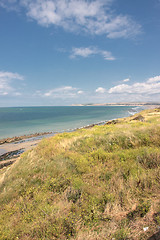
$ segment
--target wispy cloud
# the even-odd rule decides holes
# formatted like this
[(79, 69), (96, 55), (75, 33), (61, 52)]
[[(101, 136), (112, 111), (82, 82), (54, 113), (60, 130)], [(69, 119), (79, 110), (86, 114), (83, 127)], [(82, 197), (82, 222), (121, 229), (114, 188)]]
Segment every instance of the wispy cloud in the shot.
[(100, 35), (105, 35), (109, 38), (130, 38), (134, 37), (141, 32), (141, 28), (140, 24), (136, 23), (130, 16), (122, 14), (116, 14), (112, 6), (113, 0), (90, 0), (92, 1), (84, 0), (18, 0), (20, 1), (12, 0), (1, 0), (0, 6), (12, 10), (17, 9), (24, 8), (27, 16), (31, 19), (37, 21), (40, 25), (48, 27), (52, 25), (56, 26), (61, 27), (67, 31), (78, 32), (83, 32), (91, 34)]
[(149, 78), (147, 81), (143, 82), (138, 82), (131, 85), (125, 84), (121, 84), (113, 87), (109, 89), (108, 93), (121, 94), (140, 94), (149, 95), (156, 94), (160, 93), (160, 76), (154, 76), (156, 77)]
[(12, 82), (16, 80), (23, 80), (24, 78), (23, 76), (17, 73), (8, 72), (0, 71), (0, 95), (4, 95), (3, 96), (7, 95), (11, 95), (18, 96), (22, 94), (18, 92), (17, 91), (13, 86), (12, 88)]
[(75, 58), (79, 56), (82, 57), (86, 58), (94, 55), (98, 55), (102, 56), (105, 60), (111, 60), (109, 61), (115, 60), (115, 57), (113, 57), (111, 52), (107, 51), (104, 51), (99, 49), (95, 47), (81, 47), (79, 48), (72, 48), (72, 52), (70, 56), (71, 58)]
[(123, 80), (121, 81), (123, 82), (129, 82), (130, 80), (131, 79), (127, 78)]
[(100, 53), (104, 58), (106, 60), (110, 60), (111, 61), (116, 59), (117, 58), (113, 57), (111, 52), (107, 51), (99, 51), (99, 55)]
[(20, 6), (17, 0), (1, 0), (0, 3), (0, 7), (2, 7), (8, 10), (9, 11), (19, 11), (20, 10)]
[(71, 98), (75, 98), (79, 95), (83, 94), (84, 92), (80, 90), (77, 88), (75, 88), (71, 86), (65, 86), (63, 87), (55, 88), (44, 93), (45, 94), (40, 94), (45, 97), (56, 98), (64, 99)]
[(85, 48), (81, 47), (82, 48), (72, 48), (72, 54), (69, 56), (72, 58), (76, 58), (78, 56), (84, 57), (85, 58), (90, 56), (96, 54), (96, 49), (89, 47)]

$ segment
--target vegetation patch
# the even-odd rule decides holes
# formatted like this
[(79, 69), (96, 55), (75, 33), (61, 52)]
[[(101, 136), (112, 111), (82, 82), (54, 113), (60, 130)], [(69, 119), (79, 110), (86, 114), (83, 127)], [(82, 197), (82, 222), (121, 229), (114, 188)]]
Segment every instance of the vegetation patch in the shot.
[(131, 220), (132, 219), (136, 218), (137, 217), (141, 217), (141, 218), (145, 216), (148, 212), (150, 208), (150, 204), (148, 201), (147, 203), (143, 203), (137, 206), (135, 210), (132, 211), (127, 214), (127, 218)]
[[(157, 113), (160, 110), (147, 110), (142, 112), (137, 116), (142, 116), (145, 121), (135, 117), (126, 118), (107, 124), (86, 129), (82, 129), (69, 133), (58, 134), (51, 138), (43, 139), (36, 148), (28, 152), (22, 154), (21, 158), (12, 165), (0, 170), (2, 177), (0, 177), (0, 210), (1, 214), (0, 223), (0, 240), (25, 239), (97, 239), (134, 239), (132, 240), (148, 239), (157, 232), (157, 226), (159, 226), (160, 186), (160, 119)], [(144, 232), (143, 228), (147, 226), (149, 230)]]

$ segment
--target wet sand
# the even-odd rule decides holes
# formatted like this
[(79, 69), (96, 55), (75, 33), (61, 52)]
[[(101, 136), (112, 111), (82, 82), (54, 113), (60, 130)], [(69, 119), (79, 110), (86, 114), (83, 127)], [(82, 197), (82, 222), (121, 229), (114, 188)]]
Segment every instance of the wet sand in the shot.
[(6, 138), (2, 139), (0, 139), (0, 145), (7, 143), (11, 143), (18, 142), (28, 139), (37, 138), (42, 138), (43, 136), (47, 136), (55, 134), (52, 132), (43, 132), (41, 133), (37, 133), (26, 135), (11, 137)]
[(2, 169), (2, 168), (12, 164), (13, 163), (19, 158), (22, 153), (33, 148), (44, 138), (50, 137), (54, 135), (55, 135), (55, 133), (51, 133), (47, 132), (48, 133), (39, 133), (28, 135), (20, 136), (18, 137), (8, 138), (0, 140), (0, 169)]
[(24, 151), (26, 151), (37, 145), (39, 141), (40, 143), (41, 139), (36, 139), (38, 140), (33, 140), (21, 142), (11, 143), (6, 143), (2, 145), (0, 145), (0, 155), (5, 154), (9, 152), (18, 151), (16, 150), (24, 149)]

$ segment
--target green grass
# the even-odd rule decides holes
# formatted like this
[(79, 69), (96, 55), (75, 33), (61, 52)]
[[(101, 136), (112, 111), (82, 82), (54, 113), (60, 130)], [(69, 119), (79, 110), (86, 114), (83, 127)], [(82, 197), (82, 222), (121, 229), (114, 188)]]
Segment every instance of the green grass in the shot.
[[(100, 126), (96, 126), (90, 129), (83, 129), (70, 133), (59, 134), (54, 137), (42, 140), (38, 146), (32, 150), (23, 154), (20, 160), (19, 160), (11, 166), (0, 172), (2, 176), (0, 179), (0, 239), (4, 240), (13, 239), (95, 239), (146, 239), (154, 233), (159, 222), (160, 176), (160, 109), (148, 110), (141, 113), (145, 121), (136, 120), (132, 117), (123, 119), (119, 119), (118, 123)], [(146, 224), (150, 227), (148, 232), (144, 232), (143, 228)]]

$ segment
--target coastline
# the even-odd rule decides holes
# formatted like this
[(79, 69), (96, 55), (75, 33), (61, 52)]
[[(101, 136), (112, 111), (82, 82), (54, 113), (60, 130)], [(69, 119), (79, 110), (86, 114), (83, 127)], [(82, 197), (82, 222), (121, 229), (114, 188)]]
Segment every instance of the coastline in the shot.
[(10, 143), (17, 142), (32, 138), (39, 137), (46, 135), (52, 134), (52, 132), (44, 132), (40, 133), (36, 133), (25, 135), (19, 136), (9, 137), (1, 139), (0, 140), (0, 145), (7, 143)]
[[(22, 235), (18, 235), (22, 240), (28, 233), (31, 240), (34, 235), (30, 228), (37, 232), (35, 236), (38, 237), (44, 234), (43, 227), (39, 235), (39, 224), (44, 221), (47, 230), (51, 228), (53, 232), (48, 238), (52, 238), (57, 231), (52, 227), (54, 223), (58, 230), (60, 225), (61, 235), (68, 237), (63, 224), (66, 218), (69, 223), (76, 222), (73, 226), (76, 236), (85, 230), (84, 226), (88, 221), (89, 215), (89, 228), (93, 222), (94, 232), (97, 228), (101, 230), (98, 239), (112, 239), (121, 229), (122, 222), (128, 225), (124, 225), (124, 229), (128, 234), (127, 238), (140, 236), (141, 239), (148, 239), (158, 231), (159, 224), (158, 220), (159, 214), (159, 183), (159, 175), (160, 157), (159, 153), (160, 143), (160, 107), (152, 110), (144, 110), (135, 115), (106, 122), (106, 125), (96, 126), (89, 129), (78, 130), (74, 132), (70, 133), (59, 134), (54, 137), (46, 139), (40, 142), (37, 147), (25, 153), (17, 160), (15, 158), (2, 162), (0, 173), (1, 196), (2, 208), (2, 226), (8, 235), (2, 237), (17, 236), (17, 231)], [(145, 232), (143, 229), (147, 226), (149, 230)], [(55, 222), (50, 222), (54, 215)], [(11, 228), (10, 223), (16, 227)], [(102, 236), (101, 232), (106, 234)], [(35, 223), (38, 228), (35, 228)], [(115, 223), (117, 227), (115, 230)]]
[[(33, 148), (44, 138), (48, 138), (60, 133), (67, 132), (71, 132), (75, 131), (79, 129), (86, 129), (91, 128), (95, 126), (104, 125), (115, 124), (120, 121), (120, 119), (130, 118), (136, 116), (134, 115), (140, 114), (141, 111), (140, 111), (127, 117), (123, 117), (109, 120), (102, 121), (97, 123), (90, 124), (85, 126), (73, 129), (68, 129), (67, 131), (59, 132), (46, 132), (31, 134), (27, 135), (17, 136), (10, 138), (5, 138), (0, 140), (0, 169), (13, 163), (17, 159), (19, 158), (22, 153)], [(157, 108), (160, 106), (156, 105), (151, 105), (147, 107), (144, 110)]]
[[(0, 138), (0, 146), (6, 143), (12, 143), (22, 141), (33, 138), (41, 138), (46, 135), (51, 135), (49, 136), (56, 134), (56, 133), (60, 133), (74, 131), (78, 129), (87, 128), (96, 125), (103, 124), (108, 121), (116, 119), (117, 117), (113, 119), (104, 120), (99, 122), (93, 122), (87, 125), (82, 126), (73, 128), (69, 128), (64, 130), (55, 130), (40, 132), (38, 131), (34, 133), (35, 132), (28, 133), (30, 134), (16, 135), (16, 134), (12, 136), (8, 136)], [(132, 115), (138, 112), (138, 111), (136, 112), (130, 113), (130, 115)], [(137, 107), (135, 104), (133, 107)], [(121, 105), (117, 105), (115, 106), (119, 106)], [(122, 118), (124, 117), (126, 116), (122, 116)], [(142, 110), (138, 110), (140, 111)]]
[[(37, 133), (28, 135), (18, 136), (10, 138), (5, 138), (1, 140), (0, 141), (0, 166), (2, 162), (2, 160), (4, 161), (10, 159), (17, 158), (24, 152), (34, 147), (44, 138), (48, 138), (54, 136), (55, 134), (64, 133), (62, 132), (44, 132), (42, 133)], [(91, 127), (102, 125), (114, 123), (118, 120), (116, 119), (111, 119), (113, 120), (100, 121), (102, 122), (95, 123), (81, 127), (73, 129), (69, 129), (68, 131), (63, 131), (66, 132), (73, 132), (77, 130), (84, 129), (93, 128)]]

